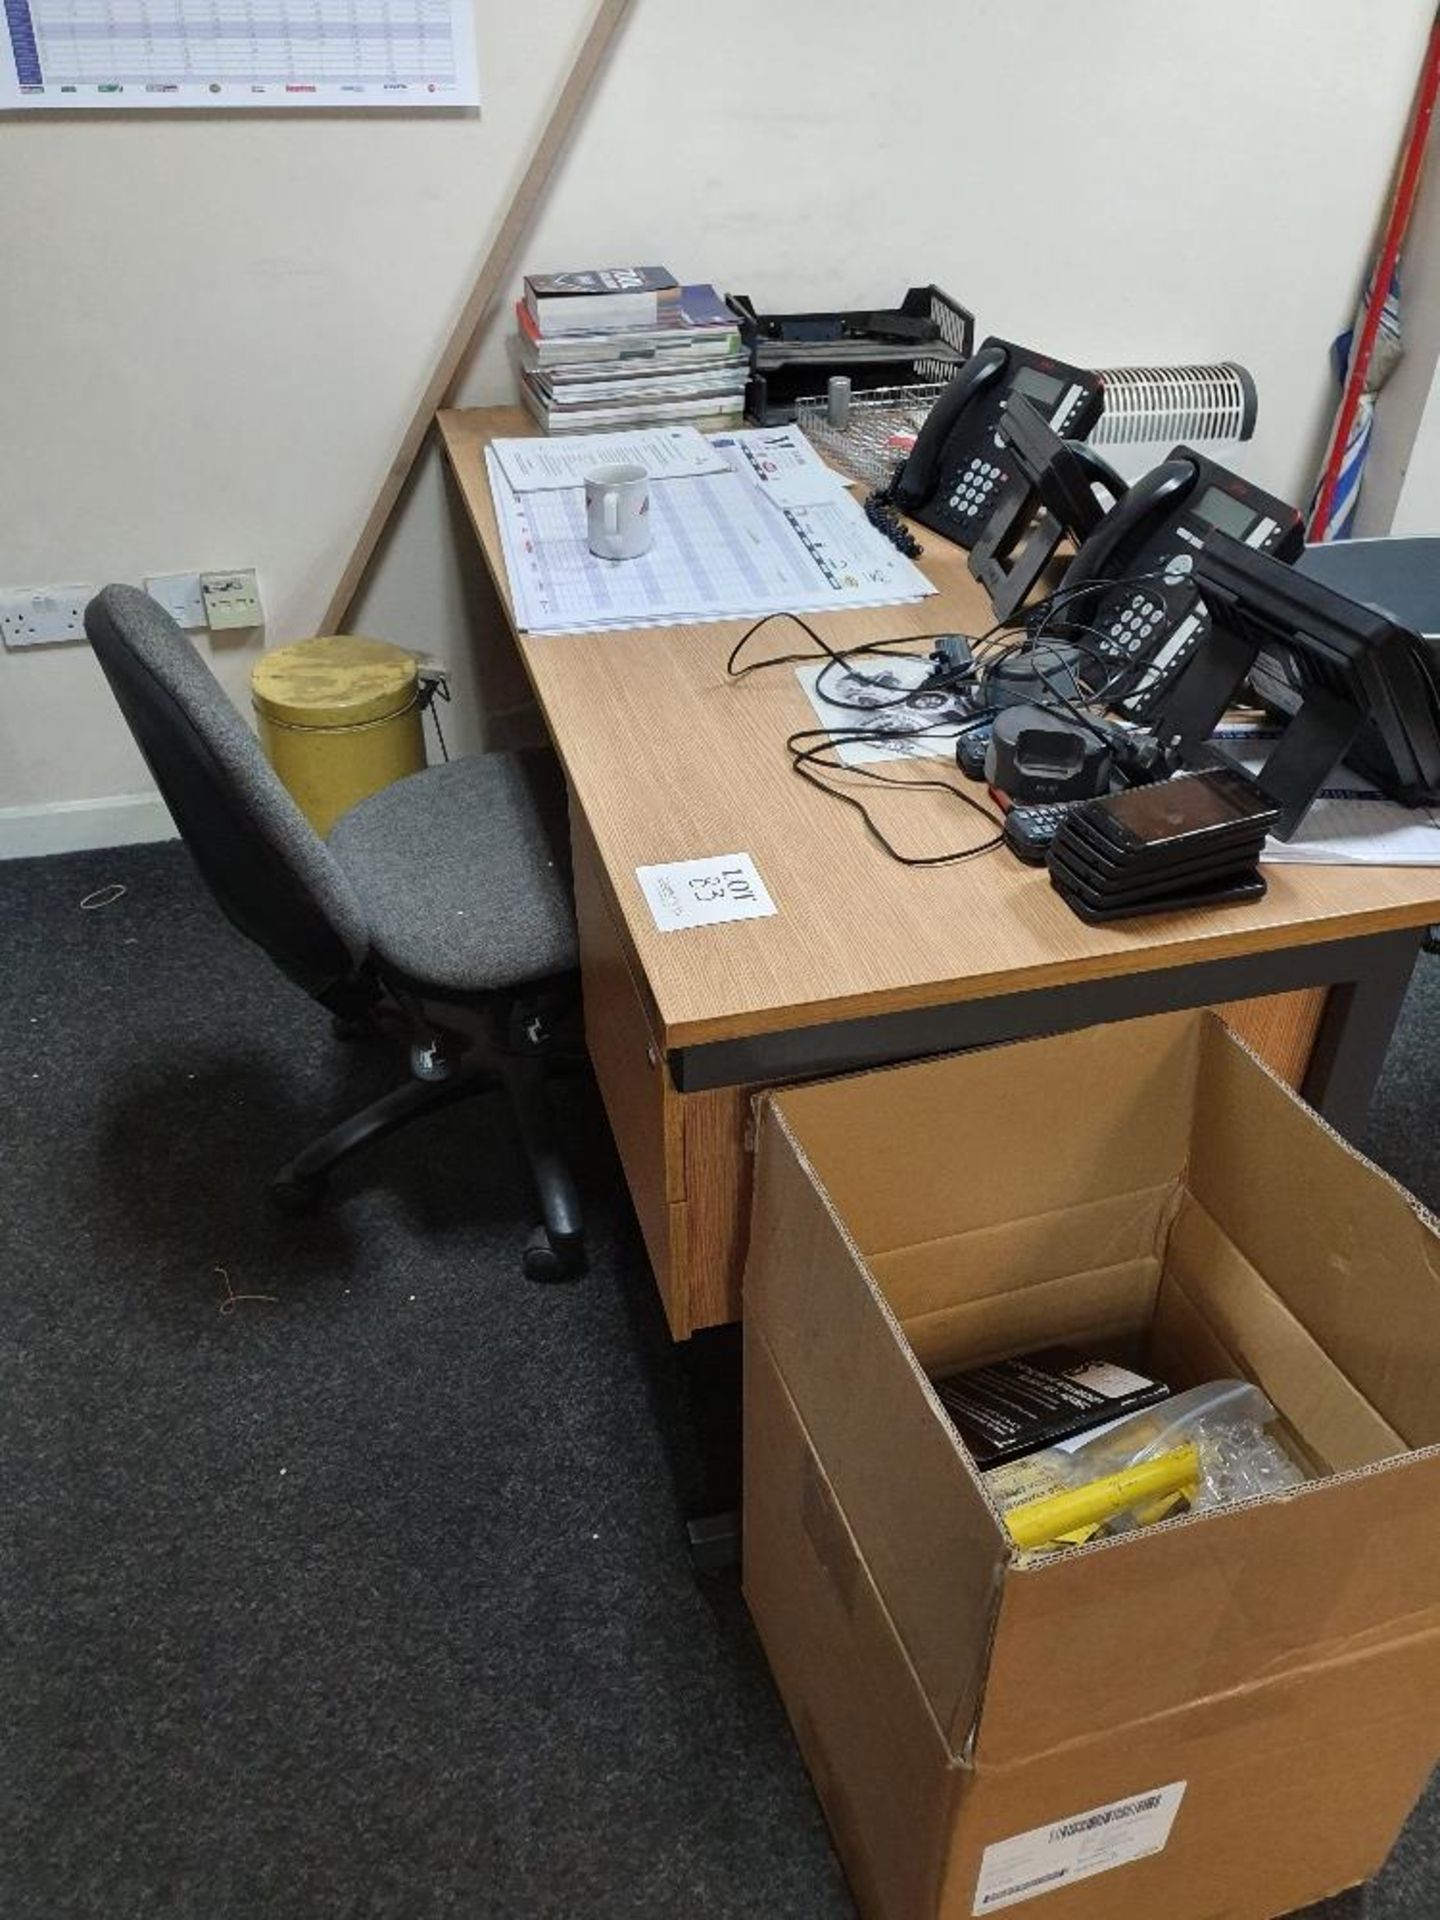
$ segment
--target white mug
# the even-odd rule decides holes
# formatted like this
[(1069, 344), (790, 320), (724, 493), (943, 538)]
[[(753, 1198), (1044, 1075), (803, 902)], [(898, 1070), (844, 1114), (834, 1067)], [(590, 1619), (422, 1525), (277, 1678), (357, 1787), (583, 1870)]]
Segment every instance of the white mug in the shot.
[(599, 557), (616, 561), (636, 557), (648, 551), (652, 543), (649, 492), (649, 477), (644, 466), (628, 464), (601, 465), (584, 476), (589, 550)]

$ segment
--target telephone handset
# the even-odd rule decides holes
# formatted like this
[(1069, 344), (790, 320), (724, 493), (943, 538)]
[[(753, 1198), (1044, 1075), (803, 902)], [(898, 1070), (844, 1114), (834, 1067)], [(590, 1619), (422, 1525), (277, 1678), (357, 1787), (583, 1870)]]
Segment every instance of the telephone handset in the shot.
[(1134, 484), (1081, 545), (1063, 578), (1065, 593), (1088, 581), (1115, 580), (1115, 587), (1066, 601), (1072, 636), (1082, 641), (1082, 680), (1091, 692), (1104, 688), (1107, 700), (1134, 720), (1149, 716), (1209, 632), (1209, 617), (1191, 579), (1195, 555), (1215, 527), (1283, 561), (1293, 561), (1303, 548), (1303, 522), (1295, 509), (1191, 449), (1181, 446)]
[(1061, 437), (1081, 440), (1100, 416), (1104, 397), (1098, 376), (992, 336), (986, 340), (939, 396), (889, 494), (894, 506), (968, 550), (977, 540), (1013, 476), (1010, 453), (997, 430), (1005, 402), (1015, 393), (1033, 402)]

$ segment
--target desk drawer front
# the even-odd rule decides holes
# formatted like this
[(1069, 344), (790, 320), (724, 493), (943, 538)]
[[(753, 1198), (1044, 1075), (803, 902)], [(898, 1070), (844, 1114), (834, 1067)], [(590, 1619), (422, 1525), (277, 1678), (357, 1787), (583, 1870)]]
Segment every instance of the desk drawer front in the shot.
[(671, 1329), (677, 1339), (691, 1330), (686, 1279), (683, 1151), (680, 1097), (675, 1093), (604, 892), (585, 826), (572, 804), (572, 840), (577, 917), (579, 927), (587, 1045)]

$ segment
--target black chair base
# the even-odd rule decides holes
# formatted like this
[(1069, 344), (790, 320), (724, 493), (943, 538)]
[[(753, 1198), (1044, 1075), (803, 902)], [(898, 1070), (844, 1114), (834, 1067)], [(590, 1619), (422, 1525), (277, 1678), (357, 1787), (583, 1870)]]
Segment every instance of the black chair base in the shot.
[(547, 1057), (541, 1053), (517, 1054), (483, 1048), (460, 1056), (441, 1077), (433, 1077), (433, 1065), (422, 1055), (429, 1069), (335, 1126), (288, 1162), (271, 1180), (272, 1201), (290, 1213), (312, 1212), (322, 1202), (331, 1170), (361, 1148), (442, 1107), (500, 1088), (508, 1095), (543, 1219), (531, 1234), (521, 1259), (525, 1277), (541, 1283), (577, 1279), (585, 1269), (583, 1222), (573, 1177), (557, 1146), (547, 1088)]

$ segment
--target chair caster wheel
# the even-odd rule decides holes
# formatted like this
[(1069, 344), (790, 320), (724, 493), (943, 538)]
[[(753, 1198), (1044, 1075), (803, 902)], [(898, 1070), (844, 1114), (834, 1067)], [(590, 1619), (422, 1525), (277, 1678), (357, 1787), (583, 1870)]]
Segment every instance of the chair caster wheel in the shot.
[(327, 1187), (327, 1176), (323, 1174), (305, 1176), (288, 1173), (280, 1173), (271, 1181), (269, 1191), (272, 1203), (281, 1211), (294, 1216), (306, 1215), (316, 1211), (322, 1202)]
[(585, 1262), (582, 1236), (578, 1235), (552, 1237), (543, 1225), (532, 1230), (522, 1258), (522, 1267), (526, 1279), (539, 1284), (553, 1284), (577, 1280), (584, 1271)]

